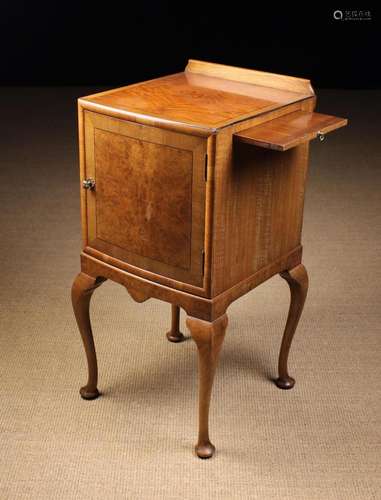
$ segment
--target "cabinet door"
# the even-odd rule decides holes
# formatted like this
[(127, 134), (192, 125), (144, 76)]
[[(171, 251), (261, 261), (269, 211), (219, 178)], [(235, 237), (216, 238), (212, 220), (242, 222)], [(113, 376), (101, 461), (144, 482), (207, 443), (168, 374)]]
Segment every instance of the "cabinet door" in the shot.
[(192, 285), (201, 287), (203, 283), (203, 262), (205, 210), (205, 179), (206, 139), (129, 122), (85, 110), (85, 165), (83, 176), (95, 180), (95, 188), (86, 192), (87, 238), (87, 251), (95, 248), (97, 257), (107, 261), (109, 257), (116, 259), (129, 271), (142, 275), (146, 271)]

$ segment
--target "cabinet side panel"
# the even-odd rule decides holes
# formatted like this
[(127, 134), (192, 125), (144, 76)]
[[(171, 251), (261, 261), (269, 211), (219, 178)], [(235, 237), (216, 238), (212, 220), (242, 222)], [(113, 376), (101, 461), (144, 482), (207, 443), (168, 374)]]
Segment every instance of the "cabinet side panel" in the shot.
[(305, 178), (307, 163), (308, 146), (305, 144), (285, 152), (268, 151), (242, 144), (235, 147), (232, 173), (232, 180), (236, 193), (237, 201), (230, 214), (231, 220), (242, 221), (230, 226), (233, 232), (232, 241), (234, 242), (233, 253), (236, 257), (233, 280), (246, 278), (249, 273), (253, 273), (268, 265), (294, 249), (300, 244), (300, 232), (303, 206)]
[(217, 153), (215, 211), (212, 295), (217, 295), (273, 263), (300, 246), (306, 172), (308, 163), (308, 142), (285, 152), (272, 151), (241, 143), (233, 144), (230, 128), (217, 135)]

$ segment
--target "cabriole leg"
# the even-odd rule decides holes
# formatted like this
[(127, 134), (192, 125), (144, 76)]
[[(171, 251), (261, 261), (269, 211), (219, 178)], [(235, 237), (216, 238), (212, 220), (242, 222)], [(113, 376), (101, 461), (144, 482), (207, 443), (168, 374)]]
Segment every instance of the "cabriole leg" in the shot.
[(188, 317), (186, 323), (190, 331), (192, 337), (196, 343), (198, 349), (199, 371), (199, 425), (198, 442), (195, 448), (196, 454), (201, 458), (210, 458), (214, 453), (215, 449), (214, 445), (210, 442), (208, 422), (209, 420), (209, 411), (213, 381), (220, 351), (222, 346), (228, 321), (227, 315), (225, 314), (212, 322), (205, 321), (192, 317)]
[(171, 307), (172, 318), (171, 319), (171, 330), (166, 333), (167, 339), (172, 342), (176, 342), (175, 343), (183, 341), (185, 339), (184, 335), (180, 332), (179, 326), (180, 316), (180, 307), (176, 305), (172, 304)]
[(88, 381), (86, 385), (80, 389), (80, 394), (83, 399), (89, 400), (97, 398), (99, 394), (97, 387), (98, 371), (96, 354), (89, 314), (89, 308), (91, 297), (95, 289), (105, 281), (105, 278), (94, 278), (82, 272), (78, 274), (73, 283), (72, 290), (72, 303), (74, 312), (85, 350), (88, 364)]
[(301, 264), (290, 270), (280, 273), (280, 276), (286, 280), (290, 288), (291, 295), (291, 299), (289, 311), (285, 329), (283, 336), (279, 357), (278, 371), (279, 377), (275, 380), (275, 384), (282, 389), (290, 389), (295, 385), (295, 380), (289, 376), (287, 365), (290, 348), (304, 305), (308, 288), (308, 277), (307, 272), (304, 266)]

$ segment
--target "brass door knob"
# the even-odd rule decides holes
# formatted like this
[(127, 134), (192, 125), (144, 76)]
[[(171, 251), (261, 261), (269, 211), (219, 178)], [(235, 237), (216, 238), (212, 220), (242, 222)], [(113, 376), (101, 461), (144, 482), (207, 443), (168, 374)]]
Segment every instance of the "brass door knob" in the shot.
[(82, 185), (84, 189), (93, 190), (95, 189), (95, 180), (91, 178), (88, 178), (83, 181)]

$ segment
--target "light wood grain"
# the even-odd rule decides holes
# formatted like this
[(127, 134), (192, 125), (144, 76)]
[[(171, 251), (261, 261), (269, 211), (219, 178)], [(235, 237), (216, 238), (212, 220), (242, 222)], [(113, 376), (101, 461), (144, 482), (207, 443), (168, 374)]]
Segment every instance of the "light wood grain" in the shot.
[(171, 308), (171, 328), (166, 334), (167, 339), (171, 342), (177, 343), (181, 342), (186, 339), (180, 330), (179, 322), (180, 324), (180, 307), (172, 303)]
[(101, 285), (106, 279), (102, 277), (93, 277), (81, 271), (75, 279), (72, 286), (71, 296), (73, 309), (84, 346), (88, 365), (88, 380), (85, 386), (80, 389), (81, 398), (88, 400), (96, 399), (100, 394), (97, 387), (98, 377), (98, 370), (96, 354), (89, 313), (90, 300), (95, 289)]
[(278, 377), (275, 382), (278, 387), (282, 389), (290, 389), (295, 385), (295, 380), (289, 376), (288, 369), (288, 358), (291, 345), (298, 324), (302, 313), (308, 290), (308, 275), (304, 266), (301, 264), (293, 268), (285, 271), (280, 274), (283, 279), (285, 279), (289, 286), (291, 295), (290, 306), (285, 329), (282, 340), (278, 364)]
[(278, 108), (311, 97), (313, 93), (308, 81), (299, 79), (238, 68), (228, 71), (226, 66), (190, 61), (184, 72), (171, 75), (83, 97), (79, 102), (83, 108), (148, 125), (180, 131), (194, 135), (207, 136), (221, 128)]
[(209, 408), (214, 375), (227, 324), (226, 310), (232, 302), (279, 272), (290, 285), (291, 303), (280, 352), (278, 387), (290, 389), (295, 381), (288, 375), (287, 362), (290, 347), (306, 297), (308, 281), (302, 261), (301, 233), (310, 141), (319, 131), (325, 133), (346, 124), (346, 120), (314, 113), (316, 98), (308, 80), (190, 60), (185, 72), (100, 93), (79, 100), (79, 116), (81, 180), (91, 177), (96, 185), (81, 194), (83, 237), (80, 274), (73, 284), (73, 306), (88, 358), (90, 379), (81, 394), (89, 399), (98, 395), (96, 357), (89, 316), (89, 301), (94, 288), (107, 279), (122, 284), (137, 303), (153, 298), (171, 303), (171, 328), (166, 338), (176, 342), (184, 339), (179, 329), (180, 307), (188, 314), (187, 325), (197, 345), (199, 357), (199, 436), (195, 451), (200, 458), (210, 458), (216, 450), (209, 437)]
[(234, 134), (234, 139), (238, 142), (245, 143), (268, 149), (284, 151), (309, 141), (317, 137), (319, 133), (326, 134), (341, 127), (347, 125), (347, 119), (337, 117), (318, 113), (312, 113), (304, 111), (296, 111), (291, 113), (277, 118)]
[(88, 242), (87, 210), (87, 200), (86, 193), (82, 187), (82, 182), (86, 177), (85, 149), (85, 133), (84, 114), (84, 110), (82, 106), (78, 100), (77, 108), (78, 110), (78, 131), (79, 161), (80, 195), (81, 217), (82, 245), (82, 250), (87, 246)]
[(127, 122), (85, 111), (85, 129), (86, 177), (95, 179), (96, 189), (86, 192), (86, 222), (88, 229), (88, 247), (137, 267), (203, 288), (203, 261), (205, 222), (205, 163), (207, 144), (205, 139), (185, 135)]
[(199, 369), (199, 426), (198, 441), (195, 447), (196, 454), (201, 458), (211, 458), (215, 451), (215, 447), (211, 442), (209, 436), (209, 412), (213, 382), (220, 352), (222, 347), (228, 322), (227, 314), (224, 315), (212, 322), (203, 321), (197, 318), (188, 317), (186, 323), (196, 344), (198, 349)]
[[(300, 246), (301, 231), (306, 173), (308, 160), (308, 142), (285, 152), (270, 151), (244, 144), (234, 142), (233, 132), (236, 126), (226, 128), (220, 131), (216, 138), (215, 192), (214, 201), (212, 291), (212, 298), (264, 268)], [(312, 110), (315, 104), (313, 98), (298, 105)], [(257, 117), (258, 123), (263, 123), (264, 117)], [(287, 114), (288, 107), (283, 107), (281, 112)], [(274, 113), (274, 118), (279, 117), (278, 113)], [(295, 104), (289, 107), (294, 111)], [(266, 119), (272, 119), (271, 113)]]
[(104, 277), (120, 284), (129, 289), (141, 289), (143, 298), (153, 298), (177, 305), (184, 309), (188, 315), (209, 321), (213, 321), (225, 313), (229, 305), (235, 300), (278, 273), (296, 266), (301, 262), (302, 250), (300, 246), (293, 251), (270, 264), (222, 293), (212, 298), (205, 297), (201, 292), (196, 294), (197, 290), (188, 291), (188, 288), (175, 287), (170, 283), (166, 286), (154, 276), (150, 279), (141, 276), (138, 270), (130, 272), (115, 264), (111, 260), (85, 253), (81, 253), (81, 268), (83, 272), (93, 277)]
[(196, 73), (205, 75), (254, 84), (261, 86), (268, 87), (300, 93), (308, 96), (315, 95), (309, 80), (301, 78), (249, 69), (202, 61), (190, 59), (186, 67), (186, 72)]

